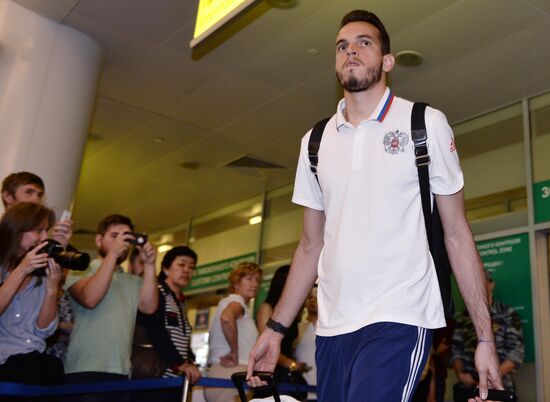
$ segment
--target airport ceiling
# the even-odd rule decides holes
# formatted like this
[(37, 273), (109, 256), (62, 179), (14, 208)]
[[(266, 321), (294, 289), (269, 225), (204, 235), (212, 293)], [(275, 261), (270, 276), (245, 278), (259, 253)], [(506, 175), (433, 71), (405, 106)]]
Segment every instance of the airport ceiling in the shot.
[[(414, 68), (397, 66), (389, 79), (398, 96), (429, 102), (446, 113), (451, 124), (550, 89), (550, 1), (540, 0), (296, 0), (293, 8), (276, 8), (261, 0), (192, 52), (189, 47), (199, 0), (14, 0), (19, 4), (88, 35), (104, 49), (104, 66), (75, 202), (74, 216), (76, 229), (82, 232), (94, 230), (98, 221), (108, 213), (117, 212), (131, 216), (142, 231), (155, 232), (233, 203), (292, 182), (302, 135), (319, 119), (333, 113), (341, 92), (334, 78), (334, 40), (340, 18), (350, 9), (367, 8), (378, 14), (385, 23), (392, 39), (392, 51), (415, 50), (423, 55), (424, 63)], [(251, 164), (261, 167), (229, 167), (225, 165), (246, 156), (259, 161)], [(266, 168), (263, 163), (274, 164), (277, 168)]]

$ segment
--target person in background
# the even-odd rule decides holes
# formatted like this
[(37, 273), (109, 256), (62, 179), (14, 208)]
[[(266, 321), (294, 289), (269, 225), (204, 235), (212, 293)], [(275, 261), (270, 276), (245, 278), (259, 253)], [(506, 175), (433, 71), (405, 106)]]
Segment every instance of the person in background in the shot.
[[(245, 370), (249, 353), (258, 335), (257, 329), (248, 307), (250, 300), (255, 298), (261, 281), (262, 271), (257, 264), (250, 262), (239, 263), (229, 274), (230, 289), (230, 295), (222, 299), (219, 303), (211, 325), (209, 338), (208, 377), (223, 378), (229, 379), (232, 373)], [(206, 402), (227, 402), (238, 401), (238, 394), (236, 390), (209, 387), (204, 390)]]
[(50, 385), (64, 383), (63, 363), (55, 357), (45, 354), (46, 338), (53, 334), (57, 326), (58, 321), (56, 304), (59, 285), (62, 276), (61, 267), (40, 250), (46, 245), (47, 232), (55, 220), (54, 212), (47, 208), (38, 204), (26, 202), (20, 202), (7, 210), (0, 221), (0, 381), (18, 382), (29, 384)]
[[(22, 172), (13, 173), (4, 178), (2, 185), (1, 193), (2, 201), (6, 210), (20, 202), (26, 202), (42, 204), (45, 193), (45, 186), (43, 180), (37, 175), (31, 172), (21, 171)], [(57, 303), (59, 316), (58, 327), (53, 335), (47, 339), (47, 345), (46, 353), (56, 357), (63, 361), (73, 324), (73, 318), (69, 298), (60, 286)], [(72, 226), (73, 222), (69, 219), (65, 219), (54, 223), (51, 234), (51, 238), (57, 241), (66, 249), (74, 249), (68, 244), (72, 233)], [(67, 272), (65, 269), (63, 275), (60, 285), (62, 285)]]
[[(4, 178), (2, 185), (1, 193), (2, 201), (6, 210), (19, 202), (28, 202), (41, 204), (45, 193), (45, 186), (43, 180), (37, 175), (30, 172), (23, 171), (21, 172), (13, 173)], [(63, 247), (67, 247), (72, 233), (72, 226), (73, 222), (69, 219), (65, 219), (54, 224), (51, 237), (60, 243)]]
[(132, 274), (143, 278), (144, 270), (144, 262), (140, 256), (139, 249), (134, 246), (129, 253), (128, 262), (128, 272)]
[[(58, 291), (57, 310), (58, 308), (58, 326), (54, 334), (46, 340), (48, 345), (46, 352), (47, 354), (55, 356), (63, 362), (70, 338), (70, 335), (74, 326), (74, 317), (68, 292), (64, 291), (62, 287), (66, 277), (68, 270), (64, 269), (62, 279)], [(66, 248), (69, 249), (70, 245)]]
[[(521, 320), (518, 314), (513, 308), (493, 298), (495, 284), (491, 272), (486, 270), (486, 282), (492, 325), (495, 335), (495, 345), (499, 360), (503, 385), (506, 390), (515, 392), (515, 385), (512, 374), (522, 366), (525, 352)], [(459, 382), (455, 384), (454, 389), (462, 387), (474, 387), (478, 385), (479, 379), (475, 369), (474, 358), (477, 342), (475, 330), (471, 319), (465, 309), (456, 321), (456, 327), (453, 335), (451, 349), (451, 362)]]
[[(298, 324), (301, 319), (301, 314), (298, 314), (293, 321), (288, 330), (281, 343), (281, 350), (274, 373), (276, 383), (308, 384), (302, 375), (311, 369), (304, 361), (297, 361), (294, 357), (294, 343), (298, 336)], [(259, 333), (264, 330), (267, 322), (271, 316), (274, 308), (279, 300), (288, 276), (290, 266), (286, 265), (277, 269), (274, 274), (265, 300), (259, 307), (256, 316), (256, 322)], [(285, 393), (299, 400), (304, 400), (307, 396), (307, 392), (294, 392), (290, 393)], [(254, 391), (254, 396), (261, 398), (269, 396), (270, 392), (259, 389)]]
[(449, 364), (451, 357), (451, 347), (456, 321), (454, 318), (446, 318), (446, 327), (437, 329), (434, 333), (433, 346), (432, 354), (430, 364), (433, 375), (432, 380), (433, 384), (430, 388), (430, 395), (435, 402), (444, 402), (445, 397), (446, 385)]
[(23, 171), (21, 172), (13, 173), (5, 177), (2, 184), (1, 194), (3, 204), (6, 210), (12, 206), (19, 202), (28, 202), (41, 204), (45, 193), (45, 186), (43, 180), (35, 174), (30, 172)]
[[(187, 316), (187, 312), (183, 290), (190, 283), (197, 261), (197, 254), (187, 246), (177, 246), (168, 251), (161, 262), (161, 270), (158, 276), (159, 300), (159, 305), (155, 313), (151, 315), (138, 314), (144, 318), (148, 338), (160, 357), (166, 364), (166, 369), (161, 376), (165, 378), (177, 377), (183, 375), (194, 385), (202, 376), (191, 349), (191, 335), (192, 329)], [(167, 402), (173, 401), (177, 402), (181, 401), (181, 389), (168, 389), (155, 392), (156, 400)]]
[[(303, 374), (308, 384), (316, 386), (317, 382), (316, 375), (315, 352), (315, 333), (318, 317), (317, 294), (317, 286), (314, 286), (306, 298), (305, 302), (305, 306), (307, 314), (305, 318), (298, 326), (298, 336), (295, 353), (297, 360), (305, 362), (311, 369)], [(308, 400), (316, 399), (316, 395), (312, 393), (308, 393)]]

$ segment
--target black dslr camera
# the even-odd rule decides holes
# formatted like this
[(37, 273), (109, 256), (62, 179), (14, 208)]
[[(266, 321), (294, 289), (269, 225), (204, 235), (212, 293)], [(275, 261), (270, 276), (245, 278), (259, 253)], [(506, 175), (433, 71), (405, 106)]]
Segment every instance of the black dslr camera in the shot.
[(144, 233), (132, 233), (128, 232), (124, 234), (131, 234), (133, 235), (135, 239), (128, 239), (127, 241), (131, 244), (139, 246), (143, 246), (147, 243), (148, 239), (148, 235)]
[(89, 254), (77, 251), (68, 251), (63, 248), (60, 243), (52, 239), (46, 239), (47, 244), (37, 252), (40, 254), (45, 253), (63, 268), (82, 271), (88, 268), (90, 262), (90, 258)]

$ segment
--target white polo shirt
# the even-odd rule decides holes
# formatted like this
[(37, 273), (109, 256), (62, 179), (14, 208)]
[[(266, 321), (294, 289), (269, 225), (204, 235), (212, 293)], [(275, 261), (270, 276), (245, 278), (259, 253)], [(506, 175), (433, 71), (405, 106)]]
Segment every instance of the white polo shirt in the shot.
[[(303, 137), (296, 176), (293, 203), (317, 210), (324, 210), (326, 217), (323, 248), (318, 265), (319, 286), (318, 291), (319, 318), (316, 333), (321, 336), (332, 336), (352, 332), (375, 322), (395, 322), (436, 329), (445, 325), (445, 321), (435, 268), (430, 254), (423, 218), (417, 170), (414, 158), (414, 146), (410, 135), (412, 102), (394, 96), (388, 88), (372, 115), (355, 127), (346, 121), (342, 113), (345, 108), (344, 98), (340, 101), (336, 113), (327, 124), (319, 150), (318, 175), (322, 193), (311, 170), (307, 153), (310, 131)], [(427, 107), (426, 113), (431, 191), (436, 194), (447, 195), (457, 193), (463, 186), (463, 178), (454, 144), (452, 131), (442, 112)]]

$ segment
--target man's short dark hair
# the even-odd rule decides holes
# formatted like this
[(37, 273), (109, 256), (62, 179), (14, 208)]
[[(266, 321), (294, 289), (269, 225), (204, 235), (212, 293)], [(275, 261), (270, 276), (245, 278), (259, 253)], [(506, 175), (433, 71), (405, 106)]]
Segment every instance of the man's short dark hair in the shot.
[(378, 29), (380, 35), (380, 39), (382, 44), (382, 51), (384, 55), (389, 54), (391, 50), (390, 49), (390, 40), (389, 35), (384, 25), (377, 15), (371, 12), (364, 10), (353, 10), (345, 15), (342, 19), (340, 27), (342, 28), (349, 23), (356, 22), (365, 22), (370, 24), (374, 26)]
[(117, 225), (125, 225), (129, 226), (132, 232), (134, 231), (134, 226), (130, 218), (122, 215), (117, 214), (113, 214), (106, 217), (100, 222), (98, 226), (97, 233), (102, 236), (107, 232), (110, 226)]
[[(40, 188), (44, 190), (45, 186), (43, 180), (38, 176), (30, 172), (23, 171), (19, 172), (13, 173), (4, 178), (1, 191), (2, 193), (6, 192), (15, 198), (15, 193), (18, 188), (24, 185), (33, 184)], [(5, 202), (2, 197), (5, 206), (7, 206)]]

